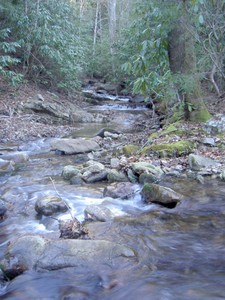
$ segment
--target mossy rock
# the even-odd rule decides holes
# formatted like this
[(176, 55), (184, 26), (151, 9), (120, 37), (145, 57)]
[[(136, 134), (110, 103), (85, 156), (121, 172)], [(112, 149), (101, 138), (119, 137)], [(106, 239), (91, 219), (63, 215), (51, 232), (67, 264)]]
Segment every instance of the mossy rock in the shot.
[(189, 154), (193, 151), (194, 147), (194, 143), (189, 141), (178, 141), (178, 142), (167, 144), (149, 145), (151, 146), (144, 147), (142, 151), (141, 150), (141, 154), (145, 154), (147, 155), (152, 154), (152, 153), (157, 155), (159, 157), (176, 157)]
[(129, 144), (130, 145), (125, 145), (123, 148), (123, 152), (125, 156), (130, 157), (132, 155), (136, 154), (139, 149), (140, 149), (137, 145)]

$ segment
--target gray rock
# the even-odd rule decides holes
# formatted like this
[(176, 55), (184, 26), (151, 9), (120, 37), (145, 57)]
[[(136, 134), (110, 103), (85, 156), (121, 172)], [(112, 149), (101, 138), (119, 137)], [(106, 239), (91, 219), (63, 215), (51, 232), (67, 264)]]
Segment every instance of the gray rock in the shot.
[(124, 173), (119, 171), (115, 169), (112, 169), (108, 171), (108, 173), (107, 178), (109, 182), (125, 182), (129, 181), (127, 176)]
[(164, 205), (164, 206), (172, 208), (176, 206), (176, 204), (180, 202), (184, 196), (167, 187), (164, 187), (156, 184), (152, 184), (146, 183), (143, 188), (141, 192), (142, 199), (147, 203), (156, 203)]
[(117, 198), (124, 199), (128, 199), (134, 195), (139, 189), (140, 188), (136, 185), (132, 183), (128, 182), (124, 182), (122, 183), (114, 183), (106, 187), (103, 192), (103, 196), (106, 197)]
[(95, 221), (98, 221), (105, 222), (110, 220), (113, 219), (114, 216), (110, 209), (109, 209), (103, 205), (90, 205), (86, 207), (84, 211), (85, 217), (85, 219), (91, 219)]
[(225, 169), (223, 170), (222, 171), (220, 175), (220, 179), (224, 181), (225, 181)]
[(212, 147), (215, 146), (215, 140), (216, 139), (207, 137), (201, 142), (205, 145), (212, 146)]
[(76, 168), (76, 167), (72, 165), (67, 165), (69, 166), (65, 166), (63, 169), (62, 173), (62, 177), (66, 180), (70, 180), (71, 178), (80, 174), (80, 170)]
[(68, 210), (68, 207), (65, 202), (60, 197), (52, 195), (49, 195), (45, 197), (45, 198), (37, 200), (35, 204), (35, 209), (37, 213), (43, 215), (47, 216), (60, 212), (64, 212)]
[(127, 171), (127, 175), (130, 182), (134, 183), (138, 182), (138, 175), (137, 177), (131, 169), (128, 169)]
[(5, 154), (1, 156), (2, 159), (12, 161), (17, 164), (27, 162), (29, 159), (29, 154), (28, 156), (27, 152), (19, 151), (21, 152), (16, 152), (9, 154)]
[(99, 172), (94, 173), (86, 172), (84, 173), (81, 178), (87, 183), (93, 183), (105, 180), (107, 179), (108, 172), (106, 171), (101, 171)]
[(134, 251), (127, 247), (114, 243), (103, 240), (80, 240), (64, 239), (52, 240), (37, 236), (28, 235), (17, 238), (9, 245), (4, 258), (0, 263), (6, 274), (9, 273), (17, 275), (25, 271), (34, 269), (39, 270), (57, 270), (70, 267), (74, 267), (99, 263), (99, 264), (104, 265), (106, 264), (112, 266), (117, 262), (118, 264), (119, 259), (131, 258), (135, 257)]
[(80, 171), (84, 174), (82, 174), (82, 178), (85, 182), (90, 183), (92, 183), (104, 180), (107, 178), (107, 172), (104, 165), (96, 161), (91, 160), (86, 163), (84, 168)]
[(213, 118), (208, 121), (204, 124), (204, 129), (207, 133), (212, 135), (216, 135), (220, 133), (225, 132), (225, 116), (221, 115), (219, 115), (215, 117), (217, 118)]
[(84, 182), (81, 177), (82, 176), (73, 176), (70, 180), (70, 184), (77, 185), (82, 185)]
[(110, 166), (115, 169), (119, 168), (120, 164), (120, 160), (117, 158), (111, 158), (110, 162)]
[(142, 173), (141, 175), (140, 173), (139, 179), (139, 183), (142, 184), (149, 183), (153, 183), (157, 181), (158, 179), (158, 177), (152, 174)]
[(67, 138), (69, 139), (56, 139), (52, 141), (51, 146), (51, 150), (55, 150), (61, 151), (65, 154), (74, 154), (90, 152), (96, 150), (97, 150), (100, 148), (98, 144), (94, 141), (80, 138), (75, 139), (71, 139)]
[(163, 173), (162, 169), (158, 166), (155, 166), (149, 163), (145, 162), (136, 162), (131, 164), (131, 169), (132, 169), (134, 173), (139, 175), (143, 173), (150, 174), (154, 175), (156, 178), (160, 178), (163, 174)]
[(190, 154), (188, 159), (189, 163), (190, 169), (194, 171), (200, 171), (201, 169), (213, 167), (218, 166), (219, 164), (218, 162), (210, 158), (206, 157), (200, 155)]

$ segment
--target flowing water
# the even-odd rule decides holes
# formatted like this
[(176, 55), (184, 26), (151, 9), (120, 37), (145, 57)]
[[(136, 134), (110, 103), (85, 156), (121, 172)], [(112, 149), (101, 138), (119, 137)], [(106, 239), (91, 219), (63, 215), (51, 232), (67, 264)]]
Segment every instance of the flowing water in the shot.
[[(143, 205), (137, 186), (137, 194), (130, 200), (116, 200), (104, 199), (103, 192), (106, 183), (79, 186), (71, 185), (60, 177), (64, 165), (79, 164), (81, 159), (79, 155), (61, 156), (49, 151), (50, 139), (42, 139), (19, 146), (28, 153), (31, 159), (26, 163), (21, 165), (12, 173), (0, 177), (0, 186), (1, 198), (9, 203), (8, 212), (8, 217), (0, 223), (0, 258), (2, 258), (8, 242), (14, 238), (27, 233), (39, 234), (52, 238), (59, 237), (58, 222), (50, 217), (39, 218), (36, 214), (34, 207), (36, 200), (50, 194), (59, 195), (72, 207), (72, 212), (81, 222), (84, 218), (84, 210), (87, 205), (104, 203), (117, 217), (111, 222), (89, 223), (90, 236), (94, 239), (103, 239), (125, 245), (134, 249), (137, 258), (114, 266), (103, 266), (97, 262), (93, 265), (82, 266), (47, 272), (28, 271), (13, 280), (0, 288), (0, 299), (23, 300), (79, 299), (132, 300), (146, 299), (159, 300), (216, 300), (225, 299), (225, 187), (224, 183), (212, 180), (201, 184), (191, 180), (183, 179), (165, 178), (161, 184), (171, 187), (185, 196), (182, 204), (173, 209), (162, 208), (155, 205)], [(60, 214), (58, 218), (70, 218), (70, 214)]]

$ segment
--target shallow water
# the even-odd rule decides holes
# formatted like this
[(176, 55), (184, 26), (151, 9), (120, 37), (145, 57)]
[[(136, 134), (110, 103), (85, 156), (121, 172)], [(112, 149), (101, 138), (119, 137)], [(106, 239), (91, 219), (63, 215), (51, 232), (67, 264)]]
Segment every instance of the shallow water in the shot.
[[(161, 183), (168, 186), (185, 195), (184, 201), (174, 209), (161, 208), (155, 205), (143, 205), (138, 191), (135, 197), (127, 201), (104, 199), (102, 194), (106, 183), (80, 186), (71, 185), (60, 177), (63, 166), (77, 162), (77, 156), (58, 156), (49, 151), (49, 139), (44, 139), (20, 146), (22, 150), (27, 150), (30, 155), (30, 160), (11, 174), (0, 177), (0, 184), (1, 198), (9, 204), (8, 218), (0, 224), (0, 257), (2, 257), (9, 241), (14, 238), (26, 233), (39, 234), (49, 237), (59, 237), (58, 222), (48, 217), (41, 218), (37, 217), (34, 206), (36, 200), (46, 195), (53, 194), (59, 194), (68, 202), (74, 215), (80, 220), (84, 219), (83, 211), (87, 205), (102, 203), (112, 210), (116, 217), (113, 222), (99, 223), (92, 223), (88, 224), (91, 237), (95, 239), (104, 239), (128, 246), (135, 250), (137, 261), (128, 261), (117, 266), (104, 266), (96, 264), (48, 272), (40, 272), (32, 271), (26, 272), (0, 288), (1, 294), (0, 299), (38, 299), (123, 299), (134, 300), (138, 299), (169, 300), (214, 300), (225, 299), (225, 186), (223, 182), (209, 181), (202, 185), (194, 181), (182, 179), (167, 178)], [(60, 218), (70, 218), (69, 213), (56, 216)]]

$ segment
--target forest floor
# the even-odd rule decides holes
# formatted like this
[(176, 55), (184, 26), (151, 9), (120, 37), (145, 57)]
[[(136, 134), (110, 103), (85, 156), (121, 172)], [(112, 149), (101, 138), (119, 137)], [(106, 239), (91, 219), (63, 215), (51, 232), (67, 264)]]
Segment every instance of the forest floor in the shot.
[[(55, 125), (48, 121), (48, 119), (42, 120), (35, 112), (23, 114), (17, 112), (17, 106), (29, 98), (33, 98), (38, 94), (42, 95), (46, 101), (51, 97), (51, 93), (46, 89), (30, 83), (24, 84), (18, 88), (12, 87), (0, 80), (0, 143), (9, 143), (32, 140), (43, 137), (56, 137), (68, 135), (70, 132), (74, 131), (74, 127), (70, 125)], [(204, 98), (208, 109), (213, 116), (220, 114), (225, 114), (225, 99), (216, 97), (216, 96), (212, 94), (207, 96)], [(80, 107), (84, 106), (86, 104), (82, 101), (82, 97), (78, 92), (76, 95), (68, 97), (64, 94), (59, 94), (60, 101), (64, 102), (71, 101)], [(195, 132), (197, 132), (198, 124), (190, 124), (186, 124), (191, 130), (196, 129)], [(147, 139), (149, 135), (148, 129), (151, 125), (145, 124), (145, 133)], [(131, 139), (135, 140), (136, 137), (132, 136)], [(142, 142), (146, 137), (142, 136)], [(146, 122), (149, 122), (146, 117)], [(102, 111), (103, 115), (104, 111)]]

